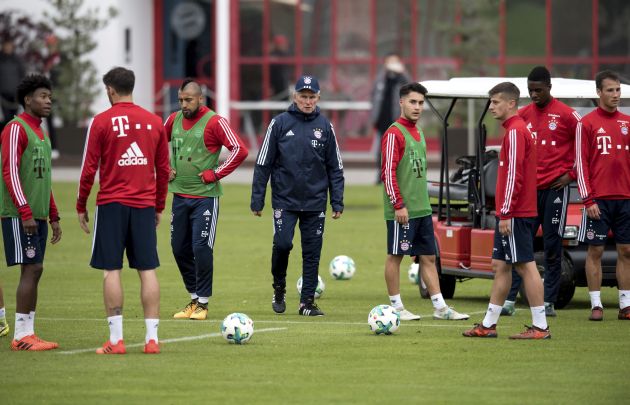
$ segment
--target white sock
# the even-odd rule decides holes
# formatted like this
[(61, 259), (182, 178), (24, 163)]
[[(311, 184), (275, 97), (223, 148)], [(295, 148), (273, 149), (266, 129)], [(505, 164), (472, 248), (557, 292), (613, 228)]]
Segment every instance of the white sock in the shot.
[(599, 307), (603, 308), (602, 301), (601, 303), (600, 291), (589, 291), (590, 298), (591, 304), (591, 308)]
[(5, 318), (6, 316), (6, 312), (4, 307), (2, 308), (0, 308), (0, 318)]
[(27, 314), (15, 313), (15, 320), (14, 339), (19, 340), (26, 336), (29, 336), (28, 329), (28, 319), (29, 315)]
[(502, 306), (489, 303), (488, 309), (482, 322), (482, 325), (487, 328), (497, 324), (502, 310)]
[(396, 294), (398, 295), (390, 295), (389, 297), (391, 305), (392, 306), (397, 310), (401, 310), (405, 308), (404, 307), (400, 294)]
[(548, 326), (546, 318), (545, 309), (544, 304), (543, 306), (531, 307), (530, 308), (532, 315), (532, 324), (537, 327), (541, 329), (547, 329)]
[(114, 316), (107, 317), (107, 319), (110, 331), (110, 337), (109, 339), (111, 343), (115, 345), (119, 341), (123, 339), (123, 315), (116, 315)]
[(434, 309), (439, 310), (444, 308), (448, 306), (446, 304), (441, 293), (439, 293), (430, 297), (433, 305)]
[(505, 307), (509, 306), (514, 307), (515, 305), (515, 301), (505, 300), (504, 305), (503, 303), (503, 307)]
[(630, 290), (619, 290), (619, 303), (620, 309), (623, 309), (629, 306), (630, 306)]
[(198, 297), (198, 303), (203, 304), (208, 304), (209, 300), (209, 297)]
[(198, 299), (198, 295), (195, 293), (191, 293), (190, 296), (191, 296), (191, 300), (196, 300)]
[(145, 339), (145, 343), (148, 343), (150, 340), (154, 340), (157, 344), (158, 340), (158, 335), (159, 319), (145, 319), (146, 333)]
[(34, 333), (34, 327), (35, 315), (35, 311), (31, 311), (29, 314), (27, 322), (28, 329), (27, 331), (29, 335), (35, 334)]

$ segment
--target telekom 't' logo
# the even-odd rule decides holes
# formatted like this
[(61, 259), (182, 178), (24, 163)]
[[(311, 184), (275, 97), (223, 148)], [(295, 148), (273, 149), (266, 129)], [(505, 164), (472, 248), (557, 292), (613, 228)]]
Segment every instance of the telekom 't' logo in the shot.
[(129, 121), (127, 116), (115, 116), (117, 117), (112, 117), (111, 122), (112, 120), (112, 129), (114, 132), (118, 132), (120, 133), (116, 136), (119, 137), (126, 137), (128, 133), (125, 133), (125, 130), (129, 130)]
[(608, 151), (611, 147), (611, 137), (607, 135), (603, 136), (598, 136), (597, 139), (597, 148), (603, 151), (600, 153), (603, 155), (609, 154)]

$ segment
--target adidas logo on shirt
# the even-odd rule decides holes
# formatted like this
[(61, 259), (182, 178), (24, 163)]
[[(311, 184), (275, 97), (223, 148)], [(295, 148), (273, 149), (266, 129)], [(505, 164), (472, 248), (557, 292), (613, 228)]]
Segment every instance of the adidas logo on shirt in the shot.
[(202, 214), (205, 216), (210, 216), (211, 214), (209, 210), (207, 210)]
[(294, 136), (294, 134), (292, 130), (290, 130), (284, 135), (287, 136)]
[(148, 161), (140, 149), (137, 143), (133, 142), (129, 147), (126, 152), (122, 154), (121, 159), (119, 159), (118, 164), (120, 166), (134, 166), (147, 165)]
[(558, 197), (554, 200), (554, 204), (561, 204), (562, 202), (560, 198)]
[(601, 127), (600, 127), (597, 132), (599, 134), (604, 134), (607, 132)]

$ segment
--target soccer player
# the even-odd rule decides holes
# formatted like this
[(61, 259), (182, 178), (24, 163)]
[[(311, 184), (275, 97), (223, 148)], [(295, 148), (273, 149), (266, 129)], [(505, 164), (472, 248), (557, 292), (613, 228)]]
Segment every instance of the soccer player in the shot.
[[(542, 223), (545, 258), (544, 287), (544, 303), (547, 316), (556, 317), (554, 305), (559, 291), (563, 250), (562, 242), (569, 196), (569, 185), (576, 177), (573, 170), (574, 162), (575, 135), (580, 125), (581, 116), (565, 104), (551, 96), (551, 75), (544, 66), (536, 66), (529, 74), (527, 80), (529, 94), (532, 102), (519, 110), (518, 114), (526, 123), (531, 132), (536, 135), (537, 165), (537, 218), (536, 229)], [(514, 304), (522, 281), (517, 272), (512, 271), (512, 286), (502, 310), (502, 315), (512, 315), (515, 311)]]
[(41, 340), (34, 332), (34, 324), (38, 293), (39, 282), (42, 275), (48, 229), (47, 219), (49, 219), (52, 232), (51, 244), (55, 244), (61, 240), (62, 231), (59, 223), (60, 219), (51, 188), (51, 146), (49, 137), (41, 127), (42, 119), (49, 115), (52, 107), (52, 93), (50, 81), (44, 75), (28, 75), (17, 86), (17, 98), (25, 110), (9, 122), (2, 132), (1, 141), (2, 181), (0, 189), (2, 228), (6, 261), (8, 266), (20, 265), (21, 273), (16, 295), (16, 306), (14, 338), (11, 344), (12, 350), (40, 351), (58, 348), (58, 343)]
[(3, 337), (9, 334), (10, 329), (9, 325), (6, 320), (6, 312), (4, 302), (4, 298), (2, 286), (0, 284), (0, 337)]
[(98, 170), (100, 187), (97, 197), (91, 264), (93, 268), (104, 270), (103, 293), (110, 334), (109, 340), (97, 350), (97, 354), (122, 354), (126, 352), (123, 337), (123, 296), (121, 280), (121, 271), (125, 249), (130, 267), (138, 271), (141, 284), (141, 300), (144, 311), (146, 330), (144, 353), (159, 353), (158, 337), (160, 289), (155, 269), (159, 266), (156, 231), (165, 203), (169, 174), (169, 154), (166, 133), (159, 117), (132, 103), (135, 78), (133, 71), (118, 66), (105, 74), (103, 80), (112, 107), (94, 117), (88, 129), (86, 140), (76, 207), (80, 226), (87, 234), (89, 217), (86, 204)]
[(321, 113), (317, 103), (321, 97), (318, 80), (311, 76), (303, 76), (296, 82), (292, 105), (287, 110), (272, 119), (257, 158), (253, 178), (251, 202), (251, 210), (255, 216), (261, 216), (264, 205), (267, 184), (271, 176), (272, 201), (274, 224), (272, 259), (272, 269), (274, 294), (271, 306), (275, 313), (285, 312), (286, 274), (296, 223), (300, 221), (303, 265), (302, 269), (303, 285), (298, 313), (303, 316), (324, 316), (323, 311), (313, 302), (318, 280), (318, 271), (323, 238), (327, 197), (329, 190), (333, 219), (341, 218), (343, 207), (343, 193), (344, 187), (343, 166), (333, 126)]
[[(169, 191), (174, 193), (172, 206), (171, 229), (171, 247), (186, 289), (190, 295), (191, 301), (180, 311), (172, 316), (177, 319), (205, 320), (207, 316), (209, 298), (212, 294), (213, 268), (213, 250), (219, 211), (219, 198), (222, 194), (222, 187), (219, 180), (234, 171), (248, 155), (247, 149), (239, 137), (231, 128), (225, 118), (221, 117), (204, 105), (204, 97), (199, 84), (191, 79), (184, 79), (178, 93), (178, 98), (181, 110), (170, 115), (165, 123), (167, 136), (171, 144), (171, 172)], [(231, 152), (222, 164), (218, 165), (220, 153), (223, 145)]]
[(520, 334), (510, 336), (510, 339), (547, 339), (551, 337), (546, 319), (543, 296), (543, 285), (534, 260), (533, 238), (537, 228), (536, 149), (536, 136), (529, 131), (525, 122), (517, 113), (517, 109), (520, 91), (512, 82), (502, 82), (489, 90), (490, 102), (489, 109), (494, 118), (502, 122), (505, 132), (501, 147), (496, 188), (496, 209), (497, 213), (492, 263), (494, 277), (489, 305), (482, 323), (462, 333), (467, 337), (497, 337), (496, 325), (504, 302), (511, 284), (512, 273), (511, 269), (513, 264), (523, 280), (531, 309), (533, 325)]
[(583, 118), (583, 130), (576, 138), (576, 159), (578, 175), (578, 187), (585, 207), (578, 237), (579, 240), (588, 244), (587, 256), (585, 266), (591, 305), (590, 321), (603, 321), (603, 307), (600, 296), (602, 276), (601, 261), (609, 230), (613, 232), (617, 248), (618, 258), (616, 275), (618, 284), (619, 304), (618, 320), (630, 320), (630, 143), (629, 139), (630, 117), (618, 110), (621, 91), (619, 76), (614, 72), (606, 70), (595, 75), (596, 89), (599, 99), (599, 106)]
[(382, 140), (381, 176), (384, 187), (384, 214), (387, 230), (387, 255), (384, 274), (391, 305), (398, 311), (401, 320), (419, 320), (420, 316), (405, 309), (400, 294), (400, 263), (405, 255), (418, 256), (423, 279), (427, 286), (434, 309), (433, 319), (452, 320), (462, 320), (470, 318), (467, 314), (461, 314), (447, 306), (441, 293), (435, 261), (435, 246), (431, 208), (428, 195), (426, 175), (426, 142), (423, 132), (417, 125), (421, 115), (427, 91), (425, 87), (418, 83), (409, 83), (402, 86), (399, 91), (400, 116), (386, 131)]

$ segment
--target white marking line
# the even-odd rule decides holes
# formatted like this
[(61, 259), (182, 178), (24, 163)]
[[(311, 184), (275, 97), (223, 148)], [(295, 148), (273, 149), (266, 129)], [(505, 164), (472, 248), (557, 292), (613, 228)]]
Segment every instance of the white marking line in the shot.
[[(430, 327), (461, 327), (462, 324), (470, 320), (453, 321), (435, 320), (432, 319), (432, 314), (422, 314), (422, 319), (419, 321), (403, 321), (402, 325), (413, 326), (420, 325)], [(279, 320), (254, 320), (254, 324), (307, 324), (330, 325), (359, 325), (364, 326), (368, 322), (353, 322), (312, 320), (308, 321), (298, 321), (277, 319)], [(105, 322), (105, 318), (52, 318), (38, 317), (37, 320), (71, 322)], [(161, 319), (160, 323), (168, 322), (194, 324), (200, 323), (200, 321), (196, 321), (177, 319)], [(208, 319), (204, 322), (215, 323), (220, 323), (224, 319)], [(144, 319), (125, 319), (124, 322), (144, 322)], [(475, 312), (470, 312), (469, 315), (474, 315), (485, 314), (486, 311), (479, 311)], [(427, 321), (433, 321), (441, 324), (426, 324)], [(449, 323), (447, 325), (442, 323)], [(320, 319), (320, 317), (315, 317)]]
[[(221, 336), (221, 333), (212, 333), (196, 336), (191, 336), (185, 337), (159, 340), (160, 343), (174, 343), (178, 342), (199, 340), (209, 338), (217, 337)], [(86, 349), (81, 349), (68, 351), (64, 351), (56, 352), (58, 354), (75, 354), (89, 352), (95, 352), (98, 348), (90, 348)], [(285, 330), (288, 328), (267, 328), (265, 329), (261, 329), (255, 330), (254, 334), (276, 331)], [(144, 346), (144, 343), (137, 343), (133, 344), (126, 345), (124, 346), (131, 348)]]

